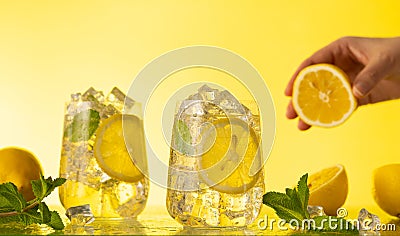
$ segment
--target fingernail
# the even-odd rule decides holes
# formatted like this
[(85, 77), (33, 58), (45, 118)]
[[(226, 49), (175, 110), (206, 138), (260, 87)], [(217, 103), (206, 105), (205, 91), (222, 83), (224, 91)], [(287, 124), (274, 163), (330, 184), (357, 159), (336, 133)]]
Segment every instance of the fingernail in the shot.
[(364, 87), (362, 83), (357, 83), (359, 84), (354, 85), (353, 90), (353, 94), (357, 97), (363, 97), (365, 95), (365, 91)]

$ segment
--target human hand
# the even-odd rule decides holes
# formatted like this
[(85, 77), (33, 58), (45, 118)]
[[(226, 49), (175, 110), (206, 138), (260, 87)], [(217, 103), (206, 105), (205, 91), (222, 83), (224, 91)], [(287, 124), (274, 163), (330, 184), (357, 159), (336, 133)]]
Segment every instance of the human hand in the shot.
[[(358, 100), (358, 105), (362, 105), (400, 98), (400, 37), (394, 38), (372, 38), (350, 37), (345, 37), (337, 40), (316, 52), (302, 63), (293, 75), (286, 88), (285, 93), (288, 96), (292, 96), (294, 80), (302, 69), (313, 64), (326, 63), (333, 64), (341, 68), (349, 77), (353, 93)], [(294, 109), (291, 100), (287, 108), (286, 116), (290, 119), (296, 118), (297, 114)], [(301, 130), (306, 130), (312, 127), (299, 118), (298, 127)]]

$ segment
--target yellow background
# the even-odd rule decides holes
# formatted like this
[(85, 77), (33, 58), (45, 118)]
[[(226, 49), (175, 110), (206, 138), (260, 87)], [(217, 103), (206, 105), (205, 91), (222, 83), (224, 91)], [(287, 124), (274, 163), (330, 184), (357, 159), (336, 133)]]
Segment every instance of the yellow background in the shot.
[[(351, 0), (323, 1), (317, 0), (289, 1), (131, 1), (112, 0), (108, 1), (71, 0), (65, 1), (38, 0), (34, 1), (0, 0), (0, 147), (19, 146), (29, 149), (39, 157), (47, 175), (58, 176), (63, 121), (64, 103), (71, 93), (85, 90), (91, 86), (108, 92), (114, 85), (126, 91), (137, 73), (150, 61), (165, 52), (181, 47), (198, 44), (219, 46), (236, 52), (252, 63), (262, 75), (270, 88), (276, 106), (277, 126), (275, 145), (266, 166), (266, 189), (282, 191), (286, 186), (293, 186), (302, 174), (340, 163), (344, 164), (348, 172), (350, 189), (346, 205), (375, 205), (371, 193), (372, 169), (388, 163), (399, 162), (400, 101), (393, 101), (359, 108), (344, 125), (331, 129), (314, 128), (306, 132), (301, 132), (296, 129), (297, 122), (286, 120), (285, 113), (288, 100), (283, 93), (286, 83), (298, 65), (313, 52), (339, 37), (350, 35), (386, 37), (400, 35), (400, 1)], [(165, 205), (165, 189), (151, 185), (149, 205)], [(53, 193), (49, 200), (50, 204), (58, 204), (58, 195)]]

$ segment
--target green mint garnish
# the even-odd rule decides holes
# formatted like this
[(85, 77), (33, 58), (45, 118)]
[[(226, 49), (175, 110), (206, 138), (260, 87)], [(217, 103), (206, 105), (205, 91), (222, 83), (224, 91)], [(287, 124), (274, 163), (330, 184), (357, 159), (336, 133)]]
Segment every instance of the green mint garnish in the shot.
[(175, 123), (173, 133), (174, 131), (174, 148), (181, 153), (185, 155), (189, 155), (190, 150), (189, 146), (191, 142), (191, 136), (190, 131), (188, 127), (185, 123), (184, 121), (178, 119)]
[(41, 224), (45, 224), (57, 230), (63, 229), (64, 225), (59, 215), (56, 211), (50, 211), (43, 199), (47, 196), (57, 187), (63, 184), (66, 180), (62, 178), (53, 179), (50, 177), (46, 179), (42, 176), (39, 180), (31, 181), (33, 191), (36, 198), (30, 201), (26, 201), (13, 183), (6, 183), (0, 184), (0, 224), (3, 224), (13, 222), (21, 223), (25, 225), (28, 225), (36, 223)]
[(97, 110), (90, 109), (89, 110), (83, 111), (75, 115), (73, 118), (71, 125), (67, 126), (65, 131), (65, 135), (70, 138), (72, 142), (86, 141), (90, 139), (95, 132), (98, 127), (100, 121), (100, 117), (99, 112), (95, 111)]
[(311, 219), (307, 209), (309, 197), (309, 189), (307, 183), (308, 174), (304, 174), (300, 179), (296, 188), (291, 189), (286, 187), (285, 193), (273, 192), (267, 192), (263, 197), (263, 203), (268, 206), (274, 209), (278, 217), (293, 225), (298, 226), (304, 230), (327, 232), (358, 232), (352, 223), (342, 218), (331, 216), (318, 216)]
[(276, 213), (280, 218), (285, 220), (289, 222), (294, 219), (299, 223), (304, 219), (310, 218), (307, 209), (309, 194), (309, 190), (307, 185), (307, 181), (308, 175), (303, 175), (298, 183), (297, 189), (295, 188), (292, 189), (286, 188), (286, 193), (272, 192), (266, 193), (263, 197), (263, 203), (268, 206), (274, 209)]

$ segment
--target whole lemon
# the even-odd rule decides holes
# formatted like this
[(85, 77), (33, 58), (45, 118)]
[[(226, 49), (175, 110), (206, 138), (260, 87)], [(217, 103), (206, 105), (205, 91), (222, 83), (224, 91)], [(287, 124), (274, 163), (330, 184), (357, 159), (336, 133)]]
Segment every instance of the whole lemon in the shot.
[(309, 176), (308, 181), (308, 185), (310, 192), (309, 201), (309, 205), (322, 206), (327, 215), (337, 216), (337, 210), (344, 204), (347, 197), (348, 191), (348, 180), (346, 172), (344, 166), (340, 164), (322, 170)]
[(375, 169), (373, 176), (373, 196), (375, 200), (379, 207), (387, 213), (393, 216), (400, 217), (400, 164), (389, 164)]
[(18, 190), (23, 196), (27, 201), (34, 199), (35, 197), (33, 193), (31, 184), (31, 180), (35, 180), (39, 179), (42, 172), (42, 168), (38, 160), (33, 154), (26, 150), (20, 148), (12, 147), (8, 147), (6, 148), (0, 149), (0, 183), (11, 182), (17, 186)]

